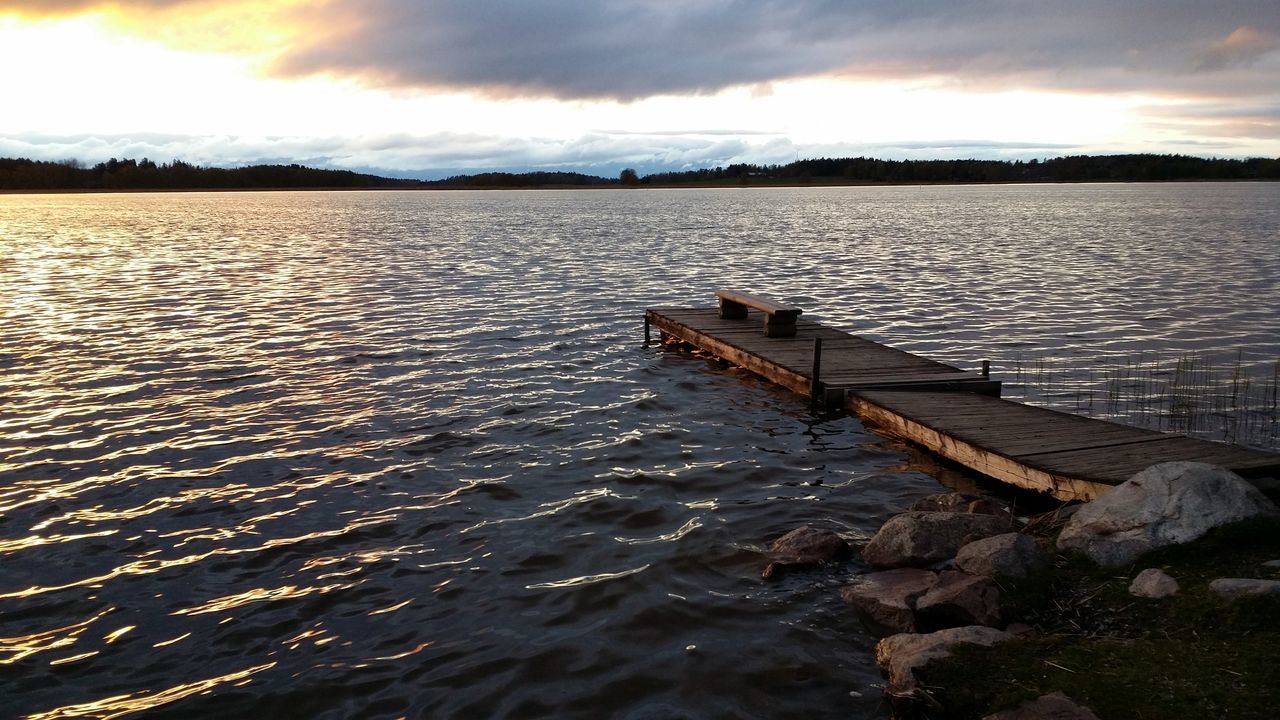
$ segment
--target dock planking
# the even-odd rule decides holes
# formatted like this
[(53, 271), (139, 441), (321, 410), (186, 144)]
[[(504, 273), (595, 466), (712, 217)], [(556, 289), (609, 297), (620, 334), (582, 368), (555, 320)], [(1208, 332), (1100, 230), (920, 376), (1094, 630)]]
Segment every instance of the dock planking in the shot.
[[(1219, 443), (1151, 431), (999, 399), (1000, 384), (982, 374), (950, 366), (807, 320), (796, 320), (794, 337), (766, 337), (762, 331), (764, 318), (754, 310), (741, 319), (722, 319), (716, 309), (652, 308), (646, 311), (646, 325), (656, 327), (666, 341), (679, 341), (701, 349), (826, 405), (837, 403), (883, 433), (906, 440), (985, 475), (1027, 490), (1048, 493), (1061, 500), (1090, 500), (1154, 463), (1185, 460), (1219, 464), (1251, 479), (1280, 474), (1280, 455)], [(815, 348), (820, 348), (819, 363), (815, 364)]]

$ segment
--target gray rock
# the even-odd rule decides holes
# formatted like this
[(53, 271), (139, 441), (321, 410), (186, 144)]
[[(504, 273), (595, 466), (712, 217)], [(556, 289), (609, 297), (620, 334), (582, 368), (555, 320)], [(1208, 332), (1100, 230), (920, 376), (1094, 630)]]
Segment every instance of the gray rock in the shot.
[(916, 601), (916, 610), (919, 624), (930, 629), (971, 625), (996, 626), (1000, 624), (999, 590), (991, 578), (947, 570), (939, 576), (937, 584)]
[(1280, 570), (1280, 560), (1273, 560), (1262, 563), (1264, 567), (1277, 570)]
[(1129, 587), (1129, 592), (1135, 596), (1154, 599), (1166, 598), (1177, 594), (1179, 590), (1179, 585), (1176, 580), (1158, 568), (1148, 568), (1137, 575)]
[(988, 627), (971, 626), (943, 630), (927, 634), (898, 634), (882, 639), (877, 643), (875, 654), (877, 664), (887, 675), (886, 693), (896, 696), (912, 696), (916, 689), (915, 672), (932, 661), (949, 656), (952, 648), (962, 644), (974, 644), (989, 646), (1014, 638), (1011, 634)]
[(842, 559), (849, 556), (850, 548), (846, 541), (834, 532), (803, 526), (786, 534), (775, 541), (769, 551), (770, 562), (762, 572), (762, 578), (769, 579), (778, 577), (784, 568), (790, 566), (811, 566), (834, 560)]
[(1219, 578), (1210, 582), (1210, 589), (1219, 596), (1228, 599), (1268, 595), (1280, 595), (1280, 580), (1255, 579), (1247, 578)]
[(911, 511), (895, 516), (885, 523), (862, 551), (863, 558), (873, 566), (888, 568), (910, 566), (924, 566), (953, 558), (960, 547), (974, 540), (1010, 531), (1011, 523), (1010, 518), (981, 514), (946, 512)]
[(968, 573), (987, 576), (1004, 575), (1014, 577), (1023, 577), (1047, 568), (1048, 558), (1037, 542), (1030, 537), (1019, 533), (1005, 533), (968, 543), (959, 550), (956, 557), (957, 566)]
[(855, 578), (841, 593), (842, 597), (878, 635), (917, 631), (914, 611), (917, 599), (931, 589), (937, 583), (938, 577), (934, 572), (909, 567), (872, 573)]
[(1078, 704), (1061, 692), (1054, 692), (1023, 704), (1016, 709), (1006, 710), (985, 716), (982, 720), (1100, 720), (1093, 712)]
[(1200, 537), (1213, 528), (1261, 514), (1275, 512), (1277, 508), (1259, 490), (1227, 469), (1202, 463), (1170, 462), (1149, 467), (1100, 497), (1085, 505), (1072, 517), (1057, 539), (1059, 547), (1078, 549), (1102, 566), (1113, 567), (1129, 563), (1143, 553), (1162, 546), (1188, 542)]

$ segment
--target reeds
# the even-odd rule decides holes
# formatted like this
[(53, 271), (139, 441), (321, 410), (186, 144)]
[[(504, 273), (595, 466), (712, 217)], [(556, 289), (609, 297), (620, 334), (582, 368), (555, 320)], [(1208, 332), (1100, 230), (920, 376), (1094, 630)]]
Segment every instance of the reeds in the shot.
[(1170, 357), (1152, 353), (1096, 359), (1083, 368), (1081, 358), (1017, 357), (1005, 367), (1013, 372), (1012, 382), (1006, 382), (1006, 397), (1162, 431), (1173, 432), (1271, 450), (1280, 449), (1280, 359), (1264, 361), (1248, 360), (1242, 350), (1232, 356), (1193, 352)]

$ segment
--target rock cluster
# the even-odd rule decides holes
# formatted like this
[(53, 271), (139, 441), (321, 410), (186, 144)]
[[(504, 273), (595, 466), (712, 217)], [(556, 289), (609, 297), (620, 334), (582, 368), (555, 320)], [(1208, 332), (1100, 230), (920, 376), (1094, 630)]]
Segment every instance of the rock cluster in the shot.
[(928, 497), (916, 503), (911, 510), (889, 519), (862, 550), (862, 559), (880, 570), (856, 577), (843, 591), (841, 596), (873, 633), (885, 636), (876, 647), (877, 661), (890, 678), (885, 691), (897, 698), (916, 694), (915, 670), (934, 659), (946, 656), (956, 644), (973, 643), (988, 645), (1014, 637), (1001, 629), (999, 590), (991, 576), (1002, 574), (1024, 575), (1045, 564), (1046, 557), (1034, 540), (1014, 532), (1011, 514), (998, 504), (953, 493)]
[[(1025, 577), (1048, 568), (1048, 557), (1035, 538), (1016, 532), (1010, 510), (991, 500), (950, 493), (922, 498), (908, 511), (890, 518), (864, 547), (860, 556), (874, 571), (856, 576), (840, 594), (871, 632), (882, 637), (876, 647), (876, 661), (889, 678), (884, 691), (893, 698), (928, 698), (918, 685), (916, 671), (962, 644), (994, 645), (1033, 630), (1019, 624), (1003, 627), (997, 577)], [(1071, 514), (1057, 540), (1059, 548), (1079, 550), (1100, 565), (1111, 567), (1128, 565), (1145, 552), (1166, 545), (1193, 541), (1216, 527), (1278, 510), (1259, 490), (1226, 469), (1198, 463), (1175, 462), (1152, 466)], [(805, 526), (775, 541), (763, 577), (774, 577), (785, 567), (823, 563), (848, 556), (850, 547), (837, 534)], [(1017, 720), (1023, 718), (1097, 719), (1092, 713), (1060, 693), (1052, 693), (1019, 707), (987, 716), (984, 720)], [(1220, 578), (1209, 584), (1213, 591), (1226, 599), (1280, 593), (1280, 579)], [(1159, 568), (1148, 568), (1135, 576), (1128, 590), (1137, 597), (1159, 599), (1179, 593), (1178, 581)], [(1267, 572), (1278, 569), (1267, 562)]]

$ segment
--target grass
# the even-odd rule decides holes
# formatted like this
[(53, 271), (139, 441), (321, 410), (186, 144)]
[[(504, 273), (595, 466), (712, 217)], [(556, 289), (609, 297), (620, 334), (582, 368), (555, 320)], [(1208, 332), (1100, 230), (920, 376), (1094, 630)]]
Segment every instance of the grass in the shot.
[[(1027, 623), (1037, 628), (1036, 635), (991, 647), (961, 646), (949, 660), (932, 664), (917, 676), (947, 710), (945, 716), (922, 710), (922, 717), (975, 718), (1059, 690), (1093, 710), (1103, 720), (1221, 718), (1245, 720), (1276, 718), (1280, 702), (1280, 596), (1223, 601), (1209, 592), (1208, 581), (1220, 577), (1259, 577), (1280, 579), (1280, 569), (1263, 567), (1265, 561), (1280, 559), (1280, 519), (1264, 518), (1222, 528), (1194, 543), (1157, 550), (1139, 559), (1133, 566), (1109, 570), (1096, 567), (1076, 553), (1055, 554), (1051, 570), (1030, 579), (1000, 579), (1006, 621)], [(1181, 590), (1177, 596), (1159, 601), (1134, 597), (1126, 591), (1133, 576), (1147, 567), (1161, 567), (1180, 582)]]
[(1170, 357), (1147, 353), (1102, 360), (1087, 368), (1078, 367), (1079, 361), (1043, 356), (1026, 359), (1019, 357), (1003, 369), (1013, 372), (1007, 395), (1087, 415), (1144, 427), (1273, 450), (1280, 449), (1280, 361), (1248, 360), (1240, 350), (1233, 357), (1191, 353)]

